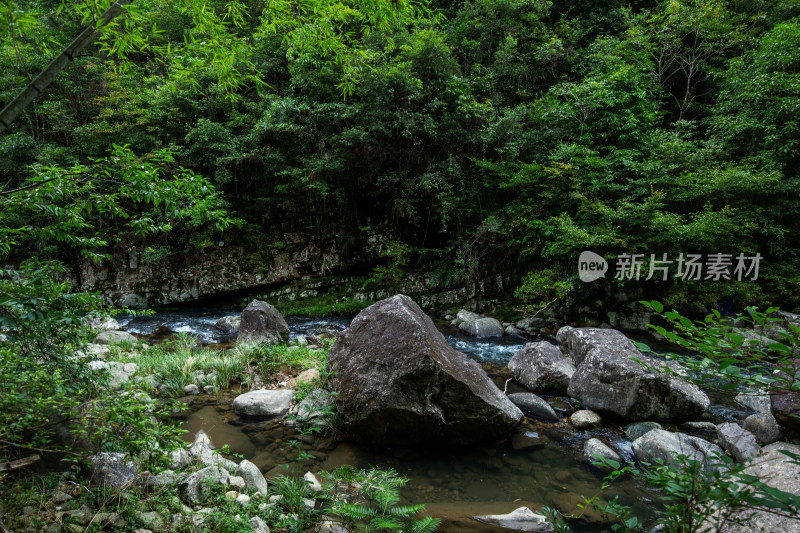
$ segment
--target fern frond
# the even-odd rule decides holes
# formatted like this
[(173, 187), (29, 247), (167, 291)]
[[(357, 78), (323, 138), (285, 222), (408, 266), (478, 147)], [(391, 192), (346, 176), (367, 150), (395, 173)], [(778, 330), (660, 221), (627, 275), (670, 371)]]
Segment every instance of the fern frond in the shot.
[(411, 522), (406, 529), (406, 533), (434, 533), (438, 528), (441, 522), (440, 519), (427, 516)]

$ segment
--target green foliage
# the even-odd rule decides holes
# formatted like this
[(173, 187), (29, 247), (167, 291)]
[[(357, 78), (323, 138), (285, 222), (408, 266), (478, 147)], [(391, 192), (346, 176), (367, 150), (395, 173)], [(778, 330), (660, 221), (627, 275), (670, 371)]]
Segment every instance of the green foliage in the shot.
[(557, 301), (562, 300), (573, 290), (573, 284), (572, 280), (562, 280), (557, 278), (557, 273), (552, 269), (547, 270), (531, 271), (526, 274), (521, 284), (515, 291), (514, 296), (523, 302), (525, 313), (536, 313), (547, 307)]
[[(693, 533), (697, 531), (718, 531), (723, 525), (740, 524), (749, 527), (749, 518), (754, 510), (763, 510), (787, 517), (795, 517), (800, 509), (800, 497), (770, 487), (756, 477), (745, 472), (746, 465), (734, 463), (729, 457), (714, 457), (717, 467), (705, 468), (703, 462), (678, 454), (673, 462), (632, 466), (621, 466), (618, 462), (598, 457), (594, 464), (613, 469), (612, 473), (606, 478), (604, 488), (620, 476), (627, 474), (636, 476), (661, 492), (660, 498), (664, 506), (658, 517), (658, 522), (665, 533)], [(618, 520), (612, 527), (614, 531), (634, 532), (647, 531), (644, 523), (631, 513), (630, 509), (614, 499), (606, 505), (595, 504), (597, 508)]]
[(326, 492), (332, 492), (332, 498), (327, 511), (342, 522), (346, 528), (364, 533), (383, 533), (391, 531), (401, 531), (405, 533), (430, 533), (437, 530), (440, 520), (427, 516), (416, 518), (424, 509), (424, 505), (398, 505), (400, 501), (399, 489), (409, 480), (399, 476), (392, 469), (386, 470), (372, 469), (364, 471), (355, 471), (354, 467), (345, 466), (326, 474), (328, 481)]
[[(641, 305), (654, 310), (669, 326), (651, 325), (653, 329), (671, 342), (688, 350), (689, 355), (669, 354), (668, 358), (675, 361), (688, 370), (691, 379), (703, 387), (715, 389), (734, 394), (743, 389), (765, 390), (771, 392), (800, 391), (800, 385), (794, 377), (796, 370), (795, 355), (800, 343), (800, 326), (775, 313), (778, 308), (769, 308), (762, 312), (753, 307), (747, 307), (746, 314), (723, 318), (718, 310), (714, 310), (702, 320), (692, 320), (675, 311), (664, 311), (663, 305), (657, 301), (643, 301)], [(648, 352), (647, 346), (639, 347)]]

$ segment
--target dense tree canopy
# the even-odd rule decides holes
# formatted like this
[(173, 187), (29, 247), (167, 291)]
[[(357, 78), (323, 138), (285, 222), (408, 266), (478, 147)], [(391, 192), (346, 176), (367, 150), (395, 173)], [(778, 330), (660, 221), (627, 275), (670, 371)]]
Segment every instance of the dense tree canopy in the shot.
[[(516, 264), (521, 281), (517, 296), (534, 303), (577, 285), (576, 260), (583, 249), (605, 254), (762, 254), (759, 281), (708, 283), (674, 280), (649, 287), (672, 303), (712, 302), (735, 292), (747, 299), (795, 306), (800, 292), (800, 194), (797, 122), (800, 93), (800, 10), (794, 1), (722, 0), (569, 2), (534, 0), (467, 0), (455, 2), (293, 1), (167, 2), (135, 1), (0, 137), (0, 174), (5, 202), (19, 197), (9, 192), (56, 173), (63, 176), (107, 165), (116, 144), (132, 159), (175, 158), (161, 164), (165, 177), (181, 166), (218, 191), (212, 211), (227, 204), (241, 245), (278, 242), (284, 232), (302, 232), (309, 240), (336, 237), (344, 248), (357, 242), (365, 225), (387, 225), (428, 267), (466, 278), (479, 270), (476, 260)], [(2, 0), (0, 105), (6, 104), (107, 2), (61, 5), (48, 1)], [(186, 216), (192, 231), (172, 230), (169, 246), (210, 246), (221, 227)], [(117, 220), (114, 240), (104, 239), (105, 252), (146, 246), (148, 240)], [(136, 196), (126, 207), (133, 220), (147, 218), (156, 227), (166, 222), (151, 217), (153, 205)], [(36, 218), (15, 209), (3, 231), (14, 233)], [(75, 237), (95, 235), (89, 227), (69, 229)]]

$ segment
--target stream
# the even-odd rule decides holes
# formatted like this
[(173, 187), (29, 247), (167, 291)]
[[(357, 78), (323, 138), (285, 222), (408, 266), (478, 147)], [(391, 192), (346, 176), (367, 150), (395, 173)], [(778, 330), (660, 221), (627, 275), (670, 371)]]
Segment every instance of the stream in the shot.
[[(334, 437), (302, 437), (281, 420), (253, 421), (240, 419), (232, 409), (232, 401), (238, 391), (228, 390), (217, 396), (202, 395), (184, 399), (191, 407), (181, 415), (186, 441), (192, 441), (199, 430), (205, 431), (215, 446), (229, 445), (231, 452), (253, 461), (268, 478), (281, 473), (331, 470), (348, 463), (361, 469), (371, 466), (390, 468), (411, 479), (401, 493), (406, 503), (425, 503), (427, 512), (442, 519), (441, 533), (489, 533), (509, 530), (478, 523), (472, 515), (504, 514), (524, 505), (536, 511), (547, 505), (564, 513), (577, 513), (584, 497), (598, 496), (604, 472), (591, 465), (583, 456), (584, 441), (596, 436), (620, 450), (627, 460), (632, 458), (630, 445), (619, 428), (601, 428), (577, 432), (568, 421), (546, 422), (528, 416), (514, 437), (498, 444), (467, 447), (417, 449), (369, 447), (347, 442), (338, 442)], [(160, 311), (153, 315), (119, 319), (124, 329), (157, 342), (176, 332), (195, 334), (201, 344), (222, 346), (232, 341), (213, 329), (217, 319), (239, 311), (221, 308), (184, 308)], [(491, 341), (468, 338), (443, 320), (436, 324), (451, 345), (478, 361), (502, 390), (510, 374), (505, 364), (527, 341), (524, 337), (513, 336)], [(619, 496), (621, 503), (631, 506), (637, 516), (645, 518), (653, 515), (658, 494), (631, 480), (618, 480), (602, 497)], [(351, 319), (343, 317), (320, 319), (286, 317), (293, 337), (346, 328)], [(602, 531), (601, 516), (588, 505), (582, 516), (568, 521), (574, 532)], [(559, 399), (551, 399), (557, 411), (567, 417), (571, 407)], [(520, 392), (524, 389), (510, 382), (508, 392)], [(297, 439), (299, 449), (287, 443)]]

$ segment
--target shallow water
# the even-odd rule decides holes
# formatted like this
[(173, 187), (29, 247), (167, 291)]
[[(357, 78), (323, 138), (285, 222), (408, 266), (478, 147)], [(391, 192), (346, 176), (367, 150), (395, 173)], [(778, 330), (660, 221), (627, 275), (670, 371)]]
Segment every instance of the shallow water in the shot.
[[(625, 458), (632, 457), (629, 443), (618, 430), (603, 429), (575, 432), (568, 422), (551, 423), (528, 418), (514, 438), (496, 444), (464, 448), (414, 449), (369, 447), (327, 438), (307, 439), (301, 446), (308, 458), (298, 462), (298, 450), (288, 442), (304, 439), (280, 420), (254, 422), (240, 419), (232, 410), (233, 391), (226, 391), (217, 398), (203, 396), (187, 399), (192, 405), (184, 421), (185, 439), (190, 442), (199, 429), (205, 431), (216, 446), (228, 445), (231, 452), (251, 460), (269, 477), (292, 470), (297, 472), (331, 470), (346, 463), (362, 469), (371, 466), (394, 469), (411, 480), (401, 493), (408, 503), (426, 503), (428, 512), (443, 519), (442, 532), (465, 532), (486, 533), (506, 530), (476, 522), (471, 516), (485, 514), (503, 514), (525, 505), (536, 511), (548, 505), (564, 513), (577, 513), (584, 497), (598, 495), (604, 473), (590, 465), (583, 455), (583, 445), (590, 437), (597, 437), (614, 447)], [(185, 308), (161, 311), (153, 316), (119, 320), (128, 331), (158, 340), (169, 332), (187, 332), (197, 336), (201, 344), (230, 342), (213, 327), (218, 319), (237, 312), (222, 307), (210, 309)], [(524, 337), (513, 336), (495, 340), (478, 340), (467, 337), (444, 321), (437, 324), (451, 345), (480, 362), (500, 388), (510, 376), (506, 363), (527, 341)], [(633, 481), (618, 481), (605, 497), (619, 494), (623, 503), (631, 505), (638, 516), (652, 516), (655, 494)], [(288, 317), (292, 337), (345, 329), (351, 320), (346, 317), (320, 319)], [(601, 530), (598, 514), (592, 510), (569, 522), (575, 532)], [(508, 392), (522, 390), (512, 382)]]

